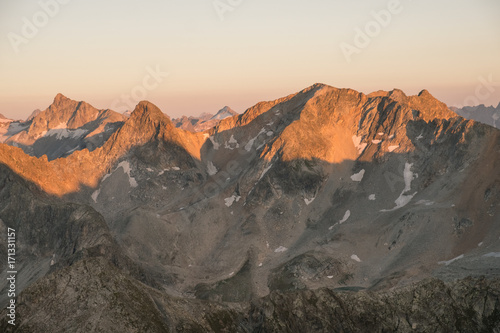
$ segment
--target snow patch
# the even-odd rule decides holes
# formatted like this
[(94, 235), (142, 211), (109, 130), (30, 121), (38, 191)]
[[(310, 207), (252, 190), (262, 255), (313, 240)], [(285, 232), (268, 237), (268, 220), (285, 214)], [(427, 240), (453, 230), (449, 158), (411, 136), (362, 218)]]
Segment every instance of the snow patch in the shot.
[(255, 149), (259, 150), (266, 145), (266, 142), (264, 142)]
[(311, 204), (315, 199), (315, 197), (311, 199), (304, 198), (304, 200), (306, 204), (307, 205)]
[(288, 250), (286, 247), (280, 246), (273, 251), (276, 253), (284, 252)]
[(396, 136), (393, 134), (391, 135), (387, 138), (392, 139)]
[(233, 195), (231, 197), (227, 198), (224, 199), (225, 203), (226, 206), (229, 207), (236, 201), (237, 203), (240, 200), (241, 196)]
[(101, 183), (109, 177), (112, 175), (109, 173), (105, 175), (104, 175), (102, 179), (101, 178)]
[(459, 256), (448, 261), (441, 261), (437, 263), (441, 265), (444, 264), (446, 266), (447, 266), (452, 263), (465, 257), (464, 256), (463, 254)]
[(383, 141), (381, 140), (372, 140), (372, 143), (377, 144), (379, 144)]
[(130, 163), (127, 161), (122, 161), (122, 162), (118, 164), (117, 169), (121, 167), (122, 167), (123, 171), (128, 175), (129, 179), (130, 186), (134, 188), (138, 186), (138, 184), (136, 180), (130, 174), (131, 170)]
[(53, 127), (53, 129), (66, 129), (67, 127), (67, 123), (62, 122), (57, 125), (58, 126)]
[(255, 140), (256, 140), (256, 137), (255, 137), (251, 139), (250, 139), (246, 145), (245, 144), (245, 149), (246, 151), (250, 151), (253, 145)]
[(250, 151), (256, 139), (262, 134), (266, 132), (266, 131), (263, 127), (258, 134), (253, 138), (249, 140), (247, 144), (245, 146), (245, 150)]
[(341, 224), (348, 220), (351, 214), (351, 211), (349, 210), (348, 209), (345, 213), (343, 218), (341, 218), (343, 219), (339, 221), (339, 224)]
[(376, 133), (380, 136), (382, 136), (386, 133), (382, 132)]
[(333, 279), (334, 276), (327, 276), (328, 279)]
[(352, 140), (355, 147), (356, 148), (358, 149), (358, 155), (362, 154), (367, 145), (367, 143), (361, 143), (362, 139), (362, 136), (358, 136), (354, 135), (353, 137), (352, 135)]
[(218, 170), (217, 169), (213, 163), (214, 162), (210, 161), (207, 164), (207, 171), (210, 176), (212, 176), (216, 174), (217, 174)]
[(265, 134), (269, 137), (272, 136), (274, 134), (273, 131), (269, 131)]
[(173, 169), (172, 170), (176, 171), (180, 171), (180, 168), (175, 166), (171, 168)]
[(351, 259), (357, 261), (357, 262), (361, 262), (361, 260), (357, 255), (353, 254), (351, 257)]
[(376, 199), (376, 195), (374, 194), (370, 194), (372, 195), (369, 195), (368, 199), (371, 201), (375, 201)]
[(399, 145), (391, 145), (393, 146), (389, 146), (388, 149), (389, 152), (392, 152), (398, 148), (399, 148)]
[(411, 183), (414, 178), (414, 174), (411, 170), (411, 168), (413, 164), (406, 162), (403, 176), (404, 178), (405, 183), (405, 187), (398, 198), (395, 201), (396, 205), (397, 206), (389, 210), (380, 210), (383, 212), (392, 211), (400, 208), (403, 207), (408, 204), (411, 200), (417, 193), (416, 191), (412, 194), (405, 195), (405, 193), (411, 190)]
[(94, 191), (91, 196), (95, 203), (97, 203), (97, 199), (100, 193), (100, 189), (99, 189), (95, 191)]
[(362, 181), (363, 177), (364, 177), (365, 171), (363, 168), (362, 170), (355, 174), (351, 176), (351, 178), (353, 181), (357, 181), (358, 182)]
[(423, 130), (418, 137), (415, 139), (419, 140), (423, 138), (424, 138), (423, 135)]
[(270, 164), (269, 166), (265, 168), (259, 178), (260, 181), (264, 175), (270, 170), (273, 165), (274, 164)]
[(434, 202), (429, 200), (420, 200), (415, 204), (420, 205), (424, 205), (429, 206), (434, 204)]
[(29, 127), (30, 126), (26, 124), (22, 124), (18, 122), (12, 122), (9, 124), (8, 133), (9, 135), (16, 134), (21, 131)]
[(147, 171), (149, 172), (153, 172), (154, 170), (150, 168), (146, 168)]
[(70, 130), (66, 128), (56, 127), (44, 133), (44, 136), (56, 136), (56, 139), (61, 140), (61, 139), (70, 138), (78, 138), (84, 135), (88, 132), (87, 131), (83, 129)]
[(209, 138), (213, 145), (214, 150), (218, 150), (220, 146), (220, 144), (216, 142), (213, 136), (210, 136)]
[(489, 257), (500, 258), (500, 252), (491, 252), (489, 253), (482, 256), (484, 257)]
[[(237, 141), (232, 134), (228, 142), (225, 142), (225, 148), (228, 149), (233, 150), (240, 147)], [(235, 146), (230, 146), (233, 145)]]

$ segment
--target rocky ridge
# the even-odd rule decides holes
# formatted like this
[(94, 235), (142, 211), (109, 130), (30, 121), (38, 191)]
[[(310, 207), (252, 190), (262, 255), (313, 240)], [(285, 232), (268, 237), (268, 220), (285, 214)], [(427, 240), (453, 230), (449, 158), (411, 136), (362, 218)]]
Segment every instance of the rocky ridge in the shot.
[[(86, 315), (93, 301), (102, 306), (105, 317), (83, 315), (75, 321), (59, 319), (68, 331), (77, 331), (76, 322), (105, 331), (126, 312), (128, 328), (155, 331), (360, 331), (372, 326), (375, 331), (452, 330), (462, 327), (475, 331), (498, 329), (498, 294), (499, 213), (500, 201), (500, 135), (497, 129), (459, 117), (424, 90), (417, 96), (406, 96), (402, 91), (380, 92), (368, 95), (318, 84), (276, 101), (260, 103), (240, 115), (222, 120), (214, 128), (197, 134), (179, 129), (152, 103), (141, 101), (127, 121), (102, 146), (90, 152), (85, 149), (52, 161), (26, 156), (20, 149), (0, 144), (0, 162), (32, 183), (33, 190), (57, 194), (63, 199), (93, 207), (93, 220), (104, 221), (112, 242), (127, 264), (115, 264), (116, 260), (102, 255), (77, 260), (69, 267), (63, 265), (37, 274), (38, 282), (27, 283), (20, 309), (27, 332), (43, 321), (35, 305), (40, 302), (54, 320), (67, 308), (78, 307)], [(14, 211), (1, 217), (5, 225), (28, 220)], [(73, 276), (73, 286), (58, 293), (48, 292), (63, 284), (66, 275)], [(88, 303), (78, 304), (80, 297), (87, 297)], [(64, 298), (64, 307), (52, 306)], [(147, 328), (139, 318), (149, 318)], [(128, 292), (118, 293), (126, 284)]]
[(69, 99), (62, 94), (58, 94), (51, 105), (44, 111), (37, 110), (24, 122), (13, 123), (2, 136), (1, 141), (13, 146), (21, 147), (25, 153), (38, 157), (45, 155), (50, 160), (66, 156), (77, 150), (87, 149), (91, 151), (103, 145), (112, 134), (123, 124), (125, 116), (111, 110), (98, 110), (85, 102), (79, 102)]
[(500, 102), (497, 107), (491, 106), (486, 107), (485, 105), (471, 106), (467, 106), (460, 108), (452, 107), (451, 109), (461, 116), (468, 119), (472, 119), (479, 122), (490, 125), (497, 128), (500, 128)]

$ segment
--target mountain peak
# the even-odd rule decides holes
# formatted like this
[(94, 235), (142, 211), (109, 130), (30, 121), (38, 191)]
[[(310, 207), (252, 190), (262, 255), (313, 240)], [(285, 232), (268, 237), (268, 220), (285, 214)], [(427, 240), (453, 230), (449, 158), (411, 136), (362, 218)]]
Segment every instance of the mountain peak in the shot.
[(158, 121), (163, 119), (170, 121), (170, 120), (157, 106), (152, 103), (148, 101), (140, 101), (137, 105), (131, 114), (129, 119), (133, 121), (142, 123), (149, 120)]
[(319, 88), (330, 87), (329, 85), (322, 83), (317, 83), (313, 84), (310, 88)]
[(420, 97), (430, 97), (434, 98), (430, 93), (428, 90), (424, 89), (417, 95)]
[(404, 103), (407, 99), (408, 98), (407, 96), (402, 90), (395, 88), (387, 94), (387, 96), (399, 102)]
[(33, 119), (42, 112), (40, 109), (35, 109), (37, 110), (34, 110), (31, 114), (26, 120), (27, 121), (29, 121)]
[(239, 114), (233, 110), (229, 107), (228, 106), (224, 106), (223, 108), (218, 111), (216, 115), (211, 118), (212, 119), (216, 119), (220, 120), (230, 117)]
[(63, 95), (62, 93), (58, 93), (55, 97), (54, 99), (54, 103), (57, 104), (70, 100), (70, 99)]

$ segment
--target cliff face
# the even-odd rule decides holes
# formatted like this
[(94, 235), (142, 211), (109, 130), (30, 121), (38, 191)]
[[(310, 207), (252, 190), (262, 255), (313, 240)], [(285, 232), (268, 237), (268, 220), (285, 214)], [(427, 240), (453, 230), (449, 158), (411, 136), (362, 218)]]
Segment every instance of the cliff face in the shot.
[[(140, 102), (127, 120), (117, 128), (99, 148), (76, 150), (67, 156), (53, 160), (29, 156), (16, 146), (0, 145), (0, 196), (0, 216), (5, 226), (14, 225), (22, 231), (23, 290), (19, 311), (27, 332), (43, 326), (47, 316), (61, 323), (61, 331), (78, 331), (78, 327), (107, 331), (121, 318), (126, 318), (119, 330), (268, 332), (277, 331), (362, 331), (373, 326), (374, 331), (451, 330), (463, 327), (478, 331), (498, 327), (498, 261), (500, 230), (500, 130), (461, 118), (424, 90), (417, 96), (407, 96), (399, 90), (369, 94), (317, 84), (279, 100), (259, 103), (242, 114), (226, 118), (209, 130), (197, 134), (177, 128), (153, 103)], [(90, 310), (96, 304), (103, 309), (102, 317)], [(84, 112), (74, 126), (85, 124)]]

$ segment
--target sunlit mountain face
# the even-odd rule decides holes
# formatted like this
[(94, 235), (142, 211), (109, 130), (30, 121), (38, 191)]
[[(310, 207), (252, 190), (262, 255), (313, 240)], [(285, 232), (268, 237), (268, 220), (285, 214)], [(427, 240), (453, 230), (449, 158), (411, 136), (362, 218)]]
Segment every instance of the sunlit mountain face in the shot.
[[(125, 332), (275, 332), (450, 331), (495, 332), (500, 326), (500, 130), (484, 119), (473, 120), (482, 107), (452, 110), (425, 90), (411, 97), (398, 89), (367, 94), (317, 83), (300, 91), (273, 101), (260, 102), (239, 114), (227, 106), (214, 114), (169, 119), (153, 102), (141, 101), (129, 115), (101, 108), (57, 94), (51, 106), (21, 122), (0, 117), (0, 230), (15, 230), (17, 271), (16, 327), (9, 324), (7, 265), (3, 260), (0, 277), (1, 331), (38, 332), (120, 331)], [(7, 258), (8, 238), (0, 238), (0, 255)]]

